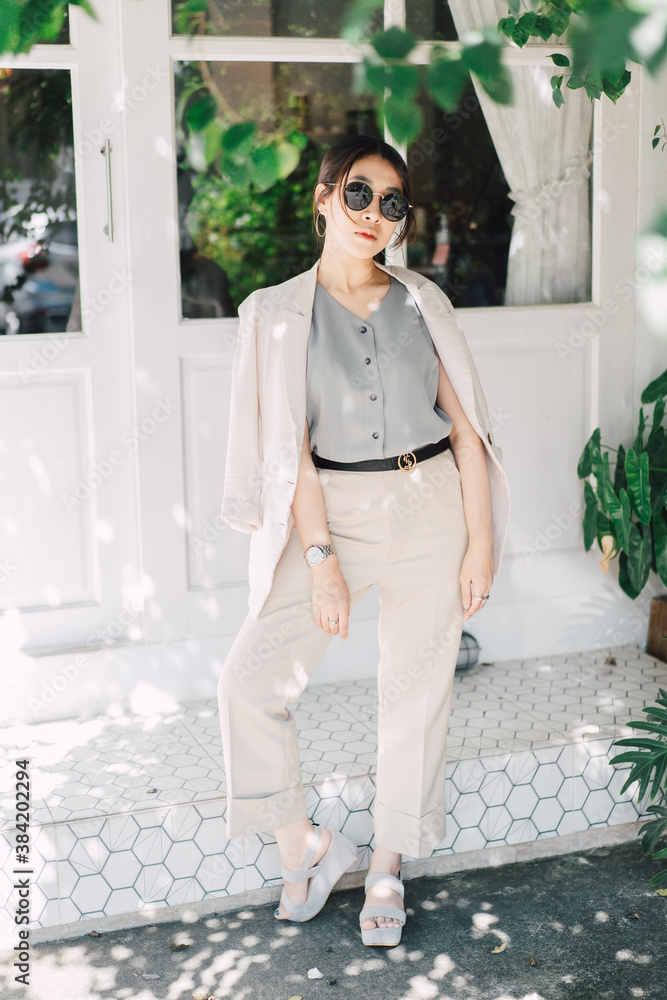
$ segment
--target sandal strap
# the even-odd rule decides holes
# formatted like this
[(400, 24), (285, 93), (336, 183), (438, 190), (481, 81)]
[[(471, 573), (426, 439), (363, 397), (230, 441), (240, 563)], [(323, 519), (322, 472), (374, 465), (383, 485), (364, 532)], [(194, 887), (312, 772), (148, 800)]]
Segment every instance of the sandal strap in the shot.
[(404, 899), (404, 884), (400, 879), (388, 873), (374, 872), (367, 875), (365, 879), (365, 889), (375, 886), (381, 886), (392, 890), (400, 894)]
[(281, 863), (281, 874), (283, 879), (292, 882), (299, 882), (304, 881), (314, 876), (320, 870), (320, 863), (310, 868), (310, 866), (317, 850), (321, 839), (324, 828), (320, 827), (318, 837), (314, 847), (308, 852), (302, 868), (298, 871), (294, 871), (287, 868)]
[(360, 922), (371, 917), (384, 916), (399, 920), (403, 926), (407, 919), (405, 911), (396, 907), (388, 906), (374, 905), (365, 908), (360, 912), (359, 917)]

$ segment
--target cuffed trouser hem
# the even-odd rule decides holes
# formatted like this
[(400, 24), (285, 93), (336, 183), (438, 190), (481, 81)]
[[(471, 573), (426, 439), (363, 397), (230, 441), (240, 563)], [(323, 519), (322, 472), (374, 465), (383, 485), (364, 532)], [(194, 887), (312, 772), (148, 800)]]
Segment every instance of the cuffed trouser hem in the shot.
[(276, 828), (283, 826), (307, 816), (307, 811), (303, 786), (301, 782), (289, 789), (260, 798), (234, 798), (228, 795), (227, 808), (227, 838), (261, 833), (269, 833)]
[(443, 841), (446, 831), (446, 809), (444, 803), (424, 816), (419, 818), (385, 807), (376, 798), (374, 808), (375, 844), (388, 850), (407, 855), (415, 859), (428, 854)]

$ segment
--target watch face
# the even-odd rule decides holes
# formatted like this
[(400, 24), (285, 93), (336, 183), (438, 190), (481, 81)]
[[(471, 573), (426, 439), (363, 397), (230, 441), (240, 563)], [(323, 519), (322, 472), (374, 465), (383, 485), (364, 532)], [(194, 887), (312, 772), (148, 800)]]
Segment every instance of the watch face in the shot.
[(312, 547), (307, 550), (306, 557), (307, 561), (309, 565), (316, 565), (323, 561), (324, 555), (320, 547)]

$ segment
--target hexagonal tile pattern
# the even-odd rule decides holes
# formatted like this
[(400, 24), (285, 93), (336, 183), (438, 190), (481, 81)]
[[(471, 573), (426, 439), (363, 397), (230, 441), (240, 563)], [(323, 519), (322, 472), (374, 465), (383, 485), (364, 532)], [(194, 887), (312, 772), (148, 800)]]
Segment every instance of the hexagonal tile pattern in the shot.
[[(216, 698), (208, 698), (153, 716), (114, 716), (13, 727), (0, 731), (0, 759), (6, 767), (19, 756), (31, 759), (31, 836), (29, 858), (33, 875), (31, 916), (38, 927), (194, 902), (214, 896), (239, 895), (280, 882), (280, 859), (271, 831), (228, 840), (226, 833), (226, 785)], [(665, 683), (665, 665), (631, 646), (481, 665), (456, 672), (447, 727), (446, 834), (432, 856), (537, 840), (651, 817), (637, 802), (637, 784), (620, 793), (630, 765), (614, 766), (615, 738), (637, 735), (626, 722), (639, 719)], [(361, 853), (353, 870), (366, 870), (374, 844), (373, 818), (377, 772), (377, 679), (308, 686), (291, 708), (295, 717), (308, 815), (319, 825), (338, 828), (357, 842)], [(0, 802), (0, 916), (13, 944), (14, 886), (6, 875), (16, 851), (12, 795), (4, 790)]]

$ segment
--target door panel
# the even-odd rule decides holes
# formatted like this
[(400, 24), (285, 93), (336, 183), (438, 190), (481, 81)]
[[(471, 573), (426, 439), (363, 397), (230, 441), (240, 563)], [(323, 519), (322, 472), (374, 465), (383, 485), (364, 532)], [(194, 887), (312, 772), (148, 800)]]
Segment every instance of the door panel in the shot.
[[(3, 485), (0, 550), (9, 571), (0, 576), (0, 610), (15, 614), (14, 627), (5, 631), (5, 641), (18, 650), (46, 652), (73, 647), (132, 642), (142, 637), (142, 584), (137, 527), (137, 451), (141, 444), (136, 431), (129, 306), (130, 283), (122, 160), (122, 121), (115, 104), (121, 85), (117, 4), (99, 5), (97, 22), (73, 6), (69, 16), (70, 44), (39, 45), (21, 56), (2, 56), (0, 83), (22, 82), (24, 97), (13, 102), (11, 125), (22, 134), (20, 155), (5, 153), (0, 163), (4, 181), (16, 175), (0, 209), (29, 223), (21, 248), (9, 244), (10, 267), (2, 275), (22, 279), (19, 301), (0, 313), (0, 473)], [(35, 248), (35, 227), (46, 220), (47, 249)], [(109, 192), (116, 223), (113, 241), (109, 238)], [(110, 140), (109, 173), (103, 148), (105, 138)]]

